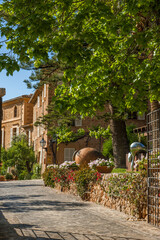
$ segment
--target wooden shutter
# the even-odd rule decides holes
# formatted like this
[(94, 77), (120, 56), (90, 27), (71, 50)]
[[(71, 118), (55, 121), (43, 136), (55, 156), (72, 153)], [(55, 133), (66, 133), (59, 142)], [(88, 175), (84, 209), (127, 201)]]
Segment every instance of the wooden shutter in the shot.
[(75, 152), (75, 148), (64, 148), (64, 161), (72, 161), (72, 157), (74, 152)]

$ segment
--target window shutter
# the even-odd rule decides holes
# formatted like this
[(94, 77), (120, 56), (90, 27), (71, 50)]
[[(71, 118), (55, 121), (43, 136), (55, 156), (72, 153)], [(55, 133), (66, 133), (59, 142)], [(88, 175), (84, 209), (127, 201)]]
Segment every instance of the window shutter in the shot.
[(42, 164), (42, 149), (40, 152), (40, 161), (39, 159), (40, 162), (38, 163)]
[(75, 119), (75, 126), (82, 126), (82, 119)]
[(40, 107), (40, 96), (38, 96), (37, 99), (37, 107)]
[(2, 128), (2, 146), (4, 149), (4, 135), (5, 131), (4, 133), (4, 128)]
[(16, 130), (16, 136), (20, 135), (19, 134), (19, 127), (17, 127)]
[(42, 89), (42, 104), (44, 101), (44, 93)]
[(31, 130), (29, 130), (28, 137), (28, 145), (31, 146)]
[(75, 152), (75, 148), (64, 148), (64, 161), (72, 161), (72, 157), (74, 152)]
[(11, 146), (13, 135), (13, 128), (11, 128), (10, 131), (10, 146)]
[(46, 84), (44, 84), (44, 99), (46, 96)]

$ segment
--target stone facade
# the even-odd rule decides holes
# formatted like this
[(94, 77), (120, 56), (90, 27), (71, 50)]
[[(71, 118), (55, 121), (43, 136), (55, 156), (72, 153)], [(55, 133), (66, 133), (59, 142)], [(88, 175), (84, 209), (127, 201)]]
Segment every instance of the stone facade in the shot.
[[(7, 148), (5, 149), (10, 148), (13, 137), (18, 135), (21, 133), (26, 133), (31, 139), (32, 126), (33, 106), (33, 105), (29, 103), (29, 102), (31, 95), (24, 95), (22, 96), (8, 100), (3, 102), (2, 107), (3, 114), (2, 121), (2, 147)], [(28, 130), (26, 130), (25, 126), (29, 126)], [(30, 135), (29, 133), (30, 130)]]
[[(33, 95), (26, 95), (5, 101), (2, 106), (3, 108), (2, 134), (2, 147), (8, 148), (11, 144), (11, 139), (16, 135), (23, 132), (27, 134), (29, 143), (30, 145), (33, 144), (35, 153), (38, 161), (42, 166), (42, 170), (43, 172), (47, 165), (52, 164), (54, 160), (52, 150), (50, 144), (50, 139), (47, 134), (47, 130), (43, 127), (34, 125), (38, 118), (43, 116), (43, 115), (47, 114), (47, 108), (54, 94), (54, 90), (50, 88), (48, 84), (45, 84), (35, 91)], [(73, 152), (82, 148), (87, 147), (91, 147), (95, 148), (100, 151), (101, 147), (99, 140), (91, 138), (87, 136), (77, 141), (66, 144), (60, 144), (57, 154), (57, 158), (59, 164), (67, 160), (72, 160), (72, 156)], [(77, 119), (73, 122), (72, 131), (76, 131), (80, 128), (84, 128), (87, 133), (89, 128), (99, 125), (103, 127), (107, 127), (108, 123), (101, 119), (89, 118), (83, 119), (85, 120)], [(134, 114), (134, 116), (129, 116), (127, 121), (127, 125), (134, 124), (138, 127), (145, 125), (145, 116), (138, 116)], [(43, 149), (40, 145), (42, 138), (47, 142)], [(57, 126), (58, 124), (58, 118), (57, 120)]]

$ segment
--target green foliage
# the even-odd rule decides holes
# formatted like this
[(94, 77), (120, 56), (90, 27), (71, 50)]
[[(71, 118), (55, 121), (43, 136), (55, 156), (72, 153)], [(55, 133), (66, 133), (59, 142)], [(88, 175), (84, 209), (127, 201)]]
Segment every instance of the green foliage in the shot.
[(69, 189), (70, 188), (70, 184), (74, 182), (76, 183), (77, 191), (80, 196), (82, 199), (86, 199), (87, 197), (87, 192), (90, 190), (94, 183), (99, 182), (101, 178), (101, 174), (99, 173), (95, 170), (87, 168), (76, 170), (67, 169), (67, 168), (52, 167), (45, 170), (45, 171), (43, 174), (43, 178), (45, 186), (48, 186), (55, 187), (55, 184), (59, 184), (61, 186), (61, 190), (63, 190), (65, 188)]
[(99, 173), (95, 170), (88, 168), (83, 168), (76, 172), (75, 181), (77, 187), (77, 191), (80, 196), (82, 199), (86, 199), (88, 195), (88, 193), (91, 189), (92, 185), (101, 179), (101, 174)]
[(3, 148), (1, 148), (1, 159), (2, 163), (1, 174), (4, 175), (7, 173), (7, 167), (8, 167), (6, 163), (7, 163), (7, 150), (6, 150)]
[[(11, 50), (16, 56), (16, 60), (6, 54), (1, 54), (0, 69), (6, 69), (8, 74), (12, 74), (14, 70), (19, 70), (18, 62), (23, 66), (32, 63), (36, 67), (43, 66), (49, 62), (51, 56), (56, 56), (56, 59), (67, 65), (64, 71), (63, 85), (59, 87), (56, 93), (59, 98), (57, 102), (57, 107), (62, 109), (68, 107), (74, 112), (93, 114), (98, 109), (102, 109), (108, 100), (123, 113), (127, 109), (142, 111), (146, 108), (146, 102), (147, 98), (154, 99), (159, 99), (159, 62), (159, 37), (158, 33), (159, 27), (159, 7), (156, 1), (142, 1), (140, 3), (123, 0), (121, 2), (112, 0), (113, 1), (66, 1), (52, 1), (48, 0), (44, 2), (38, 3), (36, 1), (29, 3), (25, 0), (21, 1), (14, 0), (12, 1), (3, 1), (0, 6), (1, 10), (1, 35), (5, 37), (8, 50)], [(56, 66), (52, 72), (57, 69)]]
[(112, 173), (126, 173), (126, 169), (122, 168), (114, 168), (112, 171)]
[(58, 145), (63, 142), (67, 143), (68, 142), (76, 141), (77, 140), (83, 136), (85, 135), (85, 133), (84, 129), (81, 128), (77, 130), (77, 132), (72, 131), (70, 127), (64, 126), (62, 126), (56, 129), (56, 133), (58, 136), (57, 143)]
[(12, 142), (12, 146), (7, 150), (5, 150), (5, 157), (2, 158), (2, 163), (6, 168), (9, 167), (15, 167), (17, 174), (18, 178), (21, 179), (30, 179), (31, 177), (31, 175), (32, 167), (36, 160), (35, 157), (34, 152), (32, 147), (28, 146), (28, 142), (25, 135), (19, 135), (19, 136), (15, 138)]
[(73, 182), (75, 178), (75, 172), (72, 170), (66, 168), (62, 168), (56, 167), (57, 168), (51, 167), (49, 168), (47, 168), (43, 174), (43, 178), (45, 186), (48, 186), (55, 187), (55, 184), (60, 184), (61, 188), (61, 189), (66, 188), (70, 189), (70, 182)]
[(13, 175), (9, 173), (8, 172), (5, 176), (6, 180), (13, 180)]
[(56, 169), (52, 168), (47, 168), (49, 169), (46, 169), (42, 176), (43, 177), (44, 185), (47, 186), (54, 187), (55, 185), (54, 181), (53, 180), (54, 177), (56, 172)]
[(34, 164), (33, 165), (32, 175), (31, 178), (34, 179), (40, 179), (41, 177), (41, 165), (37, 163), (36, 163)]
[[(127, 135), (129, 141), (129, 145), (130, 144), (134, 142), (138, 142), (139, 141), (146, 145), (146, 141), (145, 137), (141, 136), (140, 139), (137, 134), (133, 132), (133, 129), (137, 127), (136, 126), (131, 124), (132, 125), (130, 125), (126, 127)], [(113, 158), (113, 154), (112, 141), (111, 133), (109, 132), (110, 135), (108, 135), (108, 139), (104, 141), (103, 148), (102, 152), (105, 157), (108, 158)]]
[(102, 152), (105, 157), (109, 159), (109, 158), (113, 158), (113, 153), (112, 140), (111, 136), (106, 140), (105, 141), (103, 145), (103, 149)]
[(136, 126), (131, 124), (132, 125), (130, 125), (126, 127), (128, 139), (129, 140), (129, 144), (133, 143), (134, 142), (138, 142), (139, 141), (138, 136), (136, 133), (133, 133), (133, 129), (137, 127)]
[(114, 198), (122, 198), (128, 201), (135, 206), (135, 213), (139, 213), (141, 219), (142, 211), (143, 207), (146, 207), (147, 205), (147, 189), (146, 172), (143, 172), (139, 174), (133, 173), (128, 173), (124, 174), (112, 175), (107, 181), (108, 190), (107, 192), (109, 195), (110, 196)]
[(107, 129), (100, 126), (96, 126), (98, 127), (93, 127), (92, 129), (88, 129), (91, 131), (89, 131), (89, 135), (92, 137), (95, 137), (97, 139), (102, 138), (100, 137), (107, 138), (110, 136), (110, 128), (108, 127)]

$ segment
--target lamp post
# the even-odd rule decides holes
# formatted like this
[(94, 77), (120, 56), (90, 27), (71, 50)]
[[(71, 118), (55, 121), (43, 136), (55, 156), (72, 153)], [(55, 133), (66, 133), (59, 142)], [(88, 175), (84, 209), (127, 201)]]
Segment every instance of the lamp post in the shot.
[(2, 118), (2, 98), (6, 93), (6, 92), (5, 88), (0, 88), (0, 160), (1, 162), (1, 147), (2, 141), (1, 143), (2, 139), (1, 141), (2, 136), (1, 135), (2, 135), (1, 132)]
[(45, 142), (44, 138), (43, 136), (41, 142), (40, 140), (40, 145), (42, 148), (42, 163), (43, 161), (43, 151), (45, 144), (46, 146), (46, 140)]
[(53, 164), (58, 164), (57, 157), (57, 143), (58, 135), (56, 134), (54, 134), (52, 138), (49, 142), (50, 142), (50, 146), (52, 151), (53, 157)]

